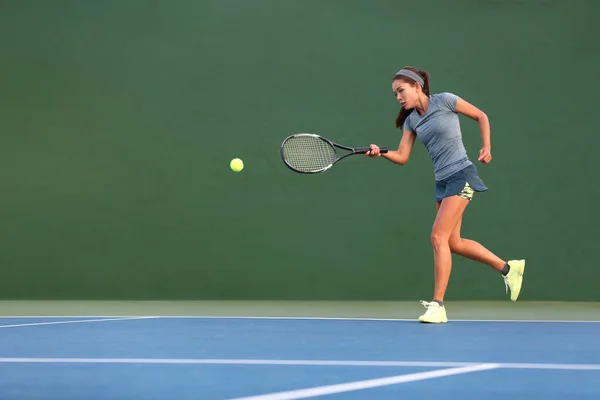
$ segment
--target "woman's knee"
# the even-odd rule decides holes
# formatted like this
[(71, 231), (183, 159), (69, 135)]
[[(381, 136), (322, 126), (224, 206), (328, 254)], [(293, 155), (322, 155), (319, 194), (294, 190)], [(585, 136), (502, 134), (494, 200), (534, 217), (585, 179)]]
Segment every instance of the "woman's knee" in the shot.
[(449, 245), (449, 236), (445, 233), (434, 230), (433, 230), (430, 237), (432, 245), (434, 249), (434, 250), (440, 248), (441, 246), (445, 246)]

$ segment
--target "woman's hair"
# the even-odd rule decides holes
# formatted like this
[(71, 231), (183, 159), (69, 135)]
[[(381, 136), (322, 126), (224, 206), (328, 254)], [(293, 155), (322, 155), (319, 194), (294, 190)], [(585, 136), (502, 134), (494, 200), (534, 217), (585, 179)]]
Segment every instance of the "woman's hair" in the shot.
[[(419, 70), (411, 66), (405, 66), (403, 69), (409, 70), (414, 72), (423, 78), (424, 84), (422, 88), (423, 92), (428, 96), (430, 95), (429, 74), (425, 71)], [(412, 109), (406, 109), (402, 107), (395, 121), (396, 128), (402, 127), (405, 121), (408, 116), (412, 111)], [(397, 74), (395, 74), (392, 81), (401, 80), (409, 84), (413, 85), (417, 83), (416, 81), (406, 76)]]

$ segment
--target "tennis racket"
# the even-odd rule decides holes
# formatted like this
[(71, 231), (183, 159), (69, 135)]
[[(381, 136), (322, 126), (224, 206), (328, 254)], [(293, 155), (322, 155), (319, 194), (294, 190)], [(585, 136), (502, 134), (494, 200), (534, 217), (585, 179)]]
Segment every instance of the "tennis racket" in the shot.
[[(281, 144), (281, 156), (284, 163), (287, 167), (296, 172), (306, 174), (323, 172), (329, 169), (337, 162), (349, 156), (359, 154), (364, 154), (370, 151), (370, 147), (360, 147), (354, 148), (337, 144), (326, 138), (316, 134), (306, 133), (298, 133), (287, 137)], [(340, 156), (336, 149), (347, 150), (348, 152)], [(388, 147), (380, 147), (380, 153), (387, 153)]]

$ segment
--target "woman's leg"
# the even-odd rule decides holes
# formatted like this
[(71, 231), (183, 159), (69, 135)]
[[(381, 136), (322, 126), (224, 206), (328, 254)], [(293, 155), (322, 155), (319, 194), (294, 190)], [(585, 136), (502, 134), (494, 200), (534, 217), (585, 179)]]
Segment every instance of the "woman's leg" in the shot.
[(452, 257), (450, 247), (450, 238), (455, 228), (462, 217), (463, 213), (470, 200), (457, 196), (452, 196), (443, 199), (438, 208), (437, 214), (432, 228), (431, 239), (434, 255), (434, 266), (435, 286), (433, 299), (438, 301), (443, 302), (450, 275), (452, 263)]
[[(462, 222), (462, 211), (448, 241), (449, 247), (451, 252), (462, 256), (488, 265), (500, 272), (505, 278), (506, 285), (511, 291), (511, 300), (516, 301), (518, 297), (521, 288), (525, 264), (525, 260), (514, 260), (506, 262), (498, 257), (479, 243), (475, 241), (461, 238), (460, 234)], [(437, 288), (433, 295), (435, 300), (443, 301), (443, 296), (450, 274), (451, 262), (446, 281), (440, 279), (444, 289), (442, 294), (442, 298), (435, 297), (437, 293)], [(437, 208), (438, 214), (441, 207), (441, 203), (437, 203)], [(437, 269), (436, 271), (436, 289), (438, 286)], [(442, 275), (445, 270), (442, 266)], [(433, 241), (433, 233), (432, 235), (432, 243)]]
[[(461, 238), (461, 232), (462, 215), (461, 217), (453, 230), (449, 239), (449, 244), (451, 252), (470, 259), (490, 266), (498, 271), (502, 271), (506, 264), (506, 262), (498, 257), (479, 243), (475, 241)], [(438, 204), (438, 210), (439, 208), (439, 202)]]

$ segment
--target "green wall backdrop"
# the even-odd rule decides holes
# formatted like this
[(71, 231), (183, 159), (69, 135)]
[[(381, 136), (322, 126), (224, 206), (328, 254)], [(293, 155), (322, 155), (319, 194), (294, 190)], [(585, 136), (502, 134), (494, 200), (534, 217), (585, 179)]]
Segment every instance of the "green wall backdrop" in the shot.
[[(399, 107), (391, 92), (391, 76), (405, 64), (429, 71), (433, 92), (451, 91), (483, 109), (491, 119), (493, 163), (477, 166), (490, 191), (476, 196), (465, 216), (462, 235), (479, 241), (503, 258), (526, 258), (528, 262), (521, 300), (599, 300), (597, 255), (600, 233), (598, 167), (599, 130), (593, 118), (600, 89), (597, 16), (600, 8), (597, 1), (529, 1), (469, 0), (412, 2), (396, 0), (193, 0), (0, 1), (0, 299), (333, 299), (413, 300), (430, 298), (433, 287), (433, 267), (429, 236), (434, 214), (432, 165), (424, 147), (417, 141), (410, 162), (404, 166), (358, 157), (345, 160), (323, 175), (297, 175), (286, 169), (278, 156), (282, 138), (297, 131), (316, 132), (350, 145), (398, 145), (401, 133), (392, 126)], [(447, 299), (507, 299), (501, 277), (489, 268), (456, 256)], [(481, 144), (476, 123), (461, 117), (464, 140), (470, 156), (475, 160)], [(241, 174), (230, 171), (228, 162), (236, 156), (246, 161)]]

